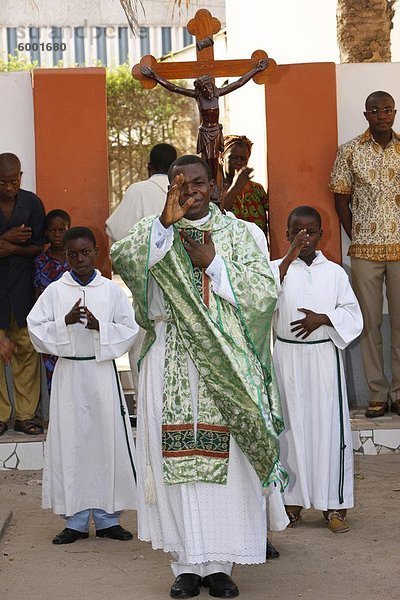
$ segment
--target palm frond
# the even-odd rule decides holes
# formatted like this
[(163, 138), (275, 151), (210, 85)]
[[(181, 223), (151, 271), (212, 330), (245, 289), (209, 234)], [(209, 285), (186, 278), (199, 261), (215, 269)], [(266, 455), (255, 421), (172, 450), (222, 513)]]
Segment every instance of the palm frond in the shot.
[[(122, 7), (124, 11), (130, 28), (135, 35), (138, 33), (139, 26), (138, 15), (138, 11), (140, 7), (145, 14), (145, 9), (142, 0), (119, 0)], [(187, 10), (190, 5), (190, 0), (172, 0), (174, 7), (177, 6), (179, 9), (184, 4)]]
[(138, 32), (139, 27), (138, 14), (139, 8), (141, 8), (145, 14), (144, 6), (142, 0), (119, 0), (122, 7), (124, 11), (130, 28), (135, 36)]

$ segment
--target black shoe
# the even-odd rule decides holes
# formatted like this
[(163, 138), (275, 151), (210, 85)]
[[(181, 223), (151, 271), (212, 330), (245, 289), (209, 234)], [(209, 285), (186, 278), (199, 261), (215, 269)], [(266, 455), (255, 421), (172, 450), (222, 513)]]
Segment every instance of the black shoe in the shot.
[(224, 598), (228, 598), (235, 597), (239, 595), (239, 590), (238, 588), (229, 575), (221, 572), (217, 572), (207, 576), (203, 578), (202, 586), (209, 588), (209, 595), (215, 597)]
[(123, 541), (127, 541), (133, 539), (133, 534), (124, 528), (120, 525), (115, 525), (104, 529), (96, 530), (96, 536), (102, 538), (106, 537), (117, 540)]
[(200, 591), (200, 587), (202, 582), (202, 578), (198, 575), (189, 573), (184, 573), (177, 576), (171, 588), (170, 593), (170, 597), (182, 599), (194, 597), (199, 595)]
[(271, 544), (269, 540), (267, 540), (266, 556), (266, 560), (279, 558), (280, 554), (279, 551), (277, 551), (275, 547)]
[(79, 539), (85, 539), (89, 537), (89, 532), (82, 532), (69, 528), (65, 528), (62, 532), (58, 534), (53, 538), (52, 543), (57, 545), (64, 544), (68, 544), (73, 543)]

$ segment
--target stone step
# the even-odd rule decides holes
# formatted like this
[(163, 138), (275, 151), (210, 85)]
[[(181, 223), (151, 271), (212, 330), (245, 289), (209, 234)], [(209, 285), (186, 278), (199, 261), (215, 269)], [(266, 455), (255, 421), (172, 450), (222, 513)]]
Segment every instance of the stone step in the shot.
[(399, 453), (400, 451), (400, 416), (394, 413), (387, 413), (382, 417), (372, 419), (366, 418), (363, 411), (351, 411), (352, 439), (355, 454), (373, 455)]
[[(353, 411), (351, 415), (352, 437), (354, 454), (374, 455), (400, 453), (400, 416), (389, 414), (377, 419), (367, 419), (361, 412)], [(38, 436), (30, 436), (14, 431), (10, 424), (10, 428), (0, 439), (0, 470), (10, 469), (25, 470), (36, 470), (43, 468), (43, 450), (46, 433)], [(136, 438), (136, 427), (132, 428), (133, 434)], [(136, 424), (134, 415), (130, 423)]]

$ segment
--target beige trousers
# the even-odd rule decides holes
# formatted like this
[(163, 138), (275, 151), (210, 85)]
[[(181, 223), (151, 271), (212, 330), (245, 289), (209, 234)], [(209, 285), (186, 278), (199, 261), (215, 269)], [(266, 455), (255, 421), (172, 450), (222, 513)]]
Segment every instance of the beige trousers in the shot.
[[(364, 321), (364, 327), (361, 339), (361, 347), (364, 371), (370, 390), (370, 402), (388, 403), (388, 396), (392, 403), (400, 398), (400, 261), (372, 261), (361, 259), (351, 258), (352, 286), (360, 304)], [(392, 378), (390, 386), (384, 372), (381, 327), (383, 318), (383, 285), (385, 281), (391, 330), (391, 360)]]
[[(15, 419), (20, 420), (28, 420), (34, 417), (40, 398), (40, 358), (38, 353), (34, 349), (30, 340), (27, 327), (19, 328), (12, 313), (9, 329), (7, 330), (0, 329), (0, 339), (7, 337), (15, 343), (17, 350), (11, 363), (13, 382), (15, 409)], [(12, 410), (12, 406), (8, 394), (5, 372), (5, 367), (0, 364), (0, 421), (7, 422), (10, 418)]]

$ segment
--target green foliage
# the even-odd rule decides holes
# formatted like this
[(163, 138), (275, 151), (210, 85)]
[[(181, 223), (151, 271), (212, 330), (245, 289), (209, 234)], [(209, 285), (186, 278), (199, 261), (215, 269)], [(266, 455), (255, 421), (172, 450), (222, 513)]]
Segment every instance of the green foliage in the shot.
[(108, 127), (111, 137), (122, 134), (122, 143), (129, 140), (135, 144), (139, 144), (149, 150), (156, 143), (167, 141), (172, 142), (180, 119), (185, 118), (188, 108), (190, 117), (193, 101), (182, 96), (170, 93), (159, 86), (150, 90), (142, 88), (141, 84), (131, 76), (130, 67), (125, 64), (107, 72)]
[[(196, 103), (190, 99), (179, 95), (170, 93), (159, 86), (149, 90), (142, 88), (141, 84), (132, 77), (129, 65), (125, 64), (106, 71), (107, 93), (108, 144), (111, 190), (110, 204), (113, 209), (120, 201), (126, 189), (130, 184), (147, 178), (147, 166), (150, 149), (154, 145), (161, 142), (172, 143), (177, 148), (178, 154), (194, 152), (197, 131)], [(0, 72), (31, 70), (38, 67), (37, 63), (33, 63), (24, 57), (9, 56), (9, 61), (0, 60)], [(62, 67), (61, 63), (57, 66)]]
[(193, 151), (196, 134), (196, 105), (191, 99), (175, 94), (170, 93), (159, 86), (149, 90), (142, 88), (141, 84), (131, 76), (130, 67), (126, 64), (107, 71), (107, 94), (108, 108), (109, 154), (112, 194), (112, 206), (117, 204), (126, 188), (133, 182), (147, 178), (147, 165), (149, 153), (152, 146), (161, 142), (167, 142), (176, 145), (179, 154)]
[(37, 61), (31, 62), (25, 57), (18, 55), (17, 56), (9, 55), (7, 60), (0, 58), (0, 72), (6, 72), (21, 71), (32, 70), (38, 67)]

